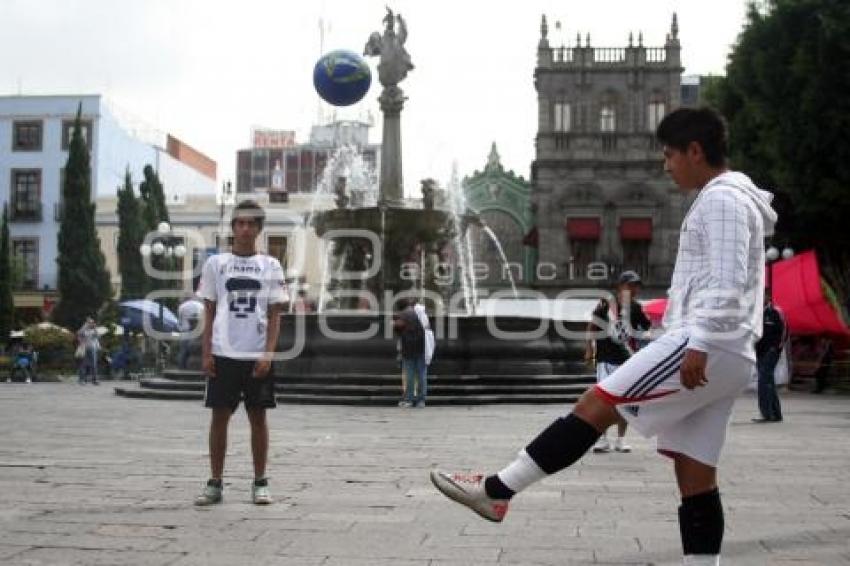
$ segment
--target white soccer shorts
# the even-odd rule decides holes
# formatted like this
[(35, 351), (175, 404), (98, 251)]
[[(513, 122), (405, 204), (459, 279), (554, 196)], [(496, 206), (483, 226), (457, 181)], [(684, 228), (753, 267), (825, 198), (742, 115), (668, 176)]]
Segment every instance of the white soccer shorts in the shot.
[(596, 386), (597, 393), (614, 405), (631, 426), (646, 437), (657, 436), (657, 451), (668, 456), (680, 453), (713, 467), (717, 466), (734, 400), (747, 385), (753, 370), (754, 362), (740, 355), (717, 350), (708, 351), (706, 373), (707, 385), (690, 390), (683, 387), (680, 380), (680, 366), (687, 347), (687, 334), (681, 331), (664, 335), (639, 351)]
[(598, 383), (604, 380), (616, 370), (621, 365), (604, 362), (597, 362), (596, 367), (596, 378)]

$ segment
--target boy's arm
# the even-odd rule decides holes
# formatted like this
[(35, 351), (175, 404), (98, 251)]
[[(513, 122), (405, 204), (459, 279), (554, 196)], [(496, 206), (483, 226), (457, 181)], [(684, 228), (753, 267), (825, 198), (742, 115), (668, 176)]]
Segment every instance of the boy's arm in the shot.
[(205, 299), (204, 304), (205, 313), (204, 320), (204, 327), (202, 337), (202, 367), (205, 373), (210, 377), (215, 377), (215, 368), (214, 359), (212, 355), (212, 342), (213, 326), (216, 313), (216, 302)]
[(267, 313), (268, 322), (265, 349), (263, 356), (255, 363), (254, 377), (264, 377), (270, 372), (273, 355), (276, 349), (280, 331), (280, 315), (284, 307), (284, 303), (273, 303), (268, 306)]

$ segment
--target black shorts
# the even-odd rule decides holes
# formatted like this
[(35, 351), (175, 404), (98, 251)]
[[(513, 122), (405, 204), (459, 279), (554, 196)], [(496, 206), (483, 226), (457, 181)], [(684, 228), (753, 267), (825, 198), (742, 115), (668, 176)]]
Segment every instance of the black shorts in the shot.
[(252, 376), (255, 360), (243, 360), (214, 356), (216, 377), (206, 377), (205, 406), (209, 408), (230, 408), (233, 412), (238, 407), (240, 400), (244, 400), (246, 409), (255, 408), (272, 408), (276, 407), (274, 391), (274, 377), (270, 374), (263, 378), (256, 378)]

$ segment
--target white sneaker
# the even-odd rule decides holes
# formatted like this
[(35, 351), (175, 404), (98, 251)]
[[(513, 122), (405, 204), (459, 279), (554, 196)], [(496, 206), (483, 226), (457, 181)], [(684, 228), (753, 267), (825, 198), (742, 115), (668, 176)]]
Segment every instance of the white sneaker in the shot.
[(509, 500), (503, 500), (493, 499), (488, 496), (484, 488), (484, 476), (480, 474), (449, 473), (438, 470), (432, 470), (430, 474), (431, 481), (438, 490), (451, 499), (469, 508), (485, 519), (495, 522), (502, 522), (508, 510)]
[(628, 453), (632, 450), (630, 446), (624, 443), (624, 437), (616, 437), (614, 444), (614, 451), (622, 453)]
[(196, 506), (207, 506), (221, 503), (222, 499), (222, 487), (212, 484), (208, 482), (205, 486), (201, 494), (196, 498), (194, 502)]
[(593, 448), (593, 453), (608, 453), (612, 450), (607, 436), (603, 435), (598, 440), (596, 444)]
[(685, 555), (683, 558), (683, 566), (720, 566), (720, 555)]
[(252, 500), (255, 505), (267, 505), (273, 503), (273, 500), (271, 496), (267, 481), (258, 486), (256, 482), (252, 483)]

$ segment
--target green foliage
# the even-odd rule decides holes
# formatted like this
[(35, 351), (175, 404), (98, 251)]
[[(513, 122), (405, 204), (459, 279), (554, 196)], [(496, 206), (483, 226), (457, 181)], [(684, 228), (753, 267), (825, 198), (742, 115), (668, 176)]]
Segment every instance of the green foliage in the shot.
[(24, 280), (27, 266), (24, 258), (12, 255), (9, 261), (10, 266), (9, 269), (11, 287), (13, 291), (19, 290), (23, 288)]
[(729, 120), (732, 166), (751, 175), (756, 183), (776, 193), (775, 205), (780, 215), (777, 234), (778, 241), (787, 241), (798, 249), (817, 248), (825, 274), (845, 298), (850, 294), (850, 231), (846, 228), (850, 214), (850, 84), (850, 3), (842, 0), (774, 0), (764, 14), (751, 5), (747, 23), (729, 59), (726, 77), (707, 93), (710, 100)]
[(142, 206), (134, 193), (130, 173), (128, 168), (125, 175), (125, 182), (123, 187), (118, 189), (117, 211), (119, 226), (119, 234), (117, 247), (118, 255), (119, 270), (121, 277), (121, 295), (120, 300), (138, 299), (146, 295), (149, 285), (148, 279), (144, 271), (142, 255), (139, 250), (145, 236), (146, 231), (141, 214)]
[(2, 225), (0, 225), (0, 343), (6, 343), (14, 324), (14, 308), (12, 291), (13, 287), (13, 278), (12, 263), (10, 253), (10, 238), (8, 226), (8, 206), (4, 203), (2, 219)]
[(146, 165), (143, 170), (144, 180), (140, 185), (140, 194), (144, 204), (143, 209), (143, 215), (145, 227), (148, 231), (156, 230), (159, 223), (163, 221), (169, 221), (169, 216), (165, 200), (164, 189), (162, 184), (152, 166)]
[(74, 334), (67, 329), (54, 325), (49, 324), (41, 326), (38, 323), (24, 328), (24, 334), (25, 340), (32, 345), (34, 349), (40, 352), (48, 350), (63, 350), (72, 351), (74, 347)]
[(58, 236), (58, 287), (60, 298), (53, 312), (53, 320), (65, 327), (78, 328), (87, 316), (97, 312), (105, 300), (112, 296), (110, 276), (105, 266), (105, 260), (95, 228), (95, 206), (91, 198), (91, 180), (90, 159), (87, 146), (81, 131), (81, 104), (78, 110), (70, 143), (63, 193), (64, 211)]
[[(159, 224), (164, 221), (169, 223), (170, 219), (165, 199), (163, 186), (156, 172), (150, 165), (146, 165), (143, 171), (145, 179), (140, 185), (140, 193), (142, 205), (142, 211), (143, 225), (145, 232), (157, 230)], [(176, 287), (175, 282), (170, 280), (164, 280), (147, 277), (147, 291), (172, 289)], [(152, 258), (155, 267), (160, 270), (169, 270), (171, 259), (161, 258)]]
[(66, 329), (50, 324), (35, 324), (24, 328), (24, 339), (33, 346), (34, 350), (39, 353), (39, 369), (52, 368), (66, 368), (74, 366), (73, 352), (75, 347), (74, 340), (74, 334)]

